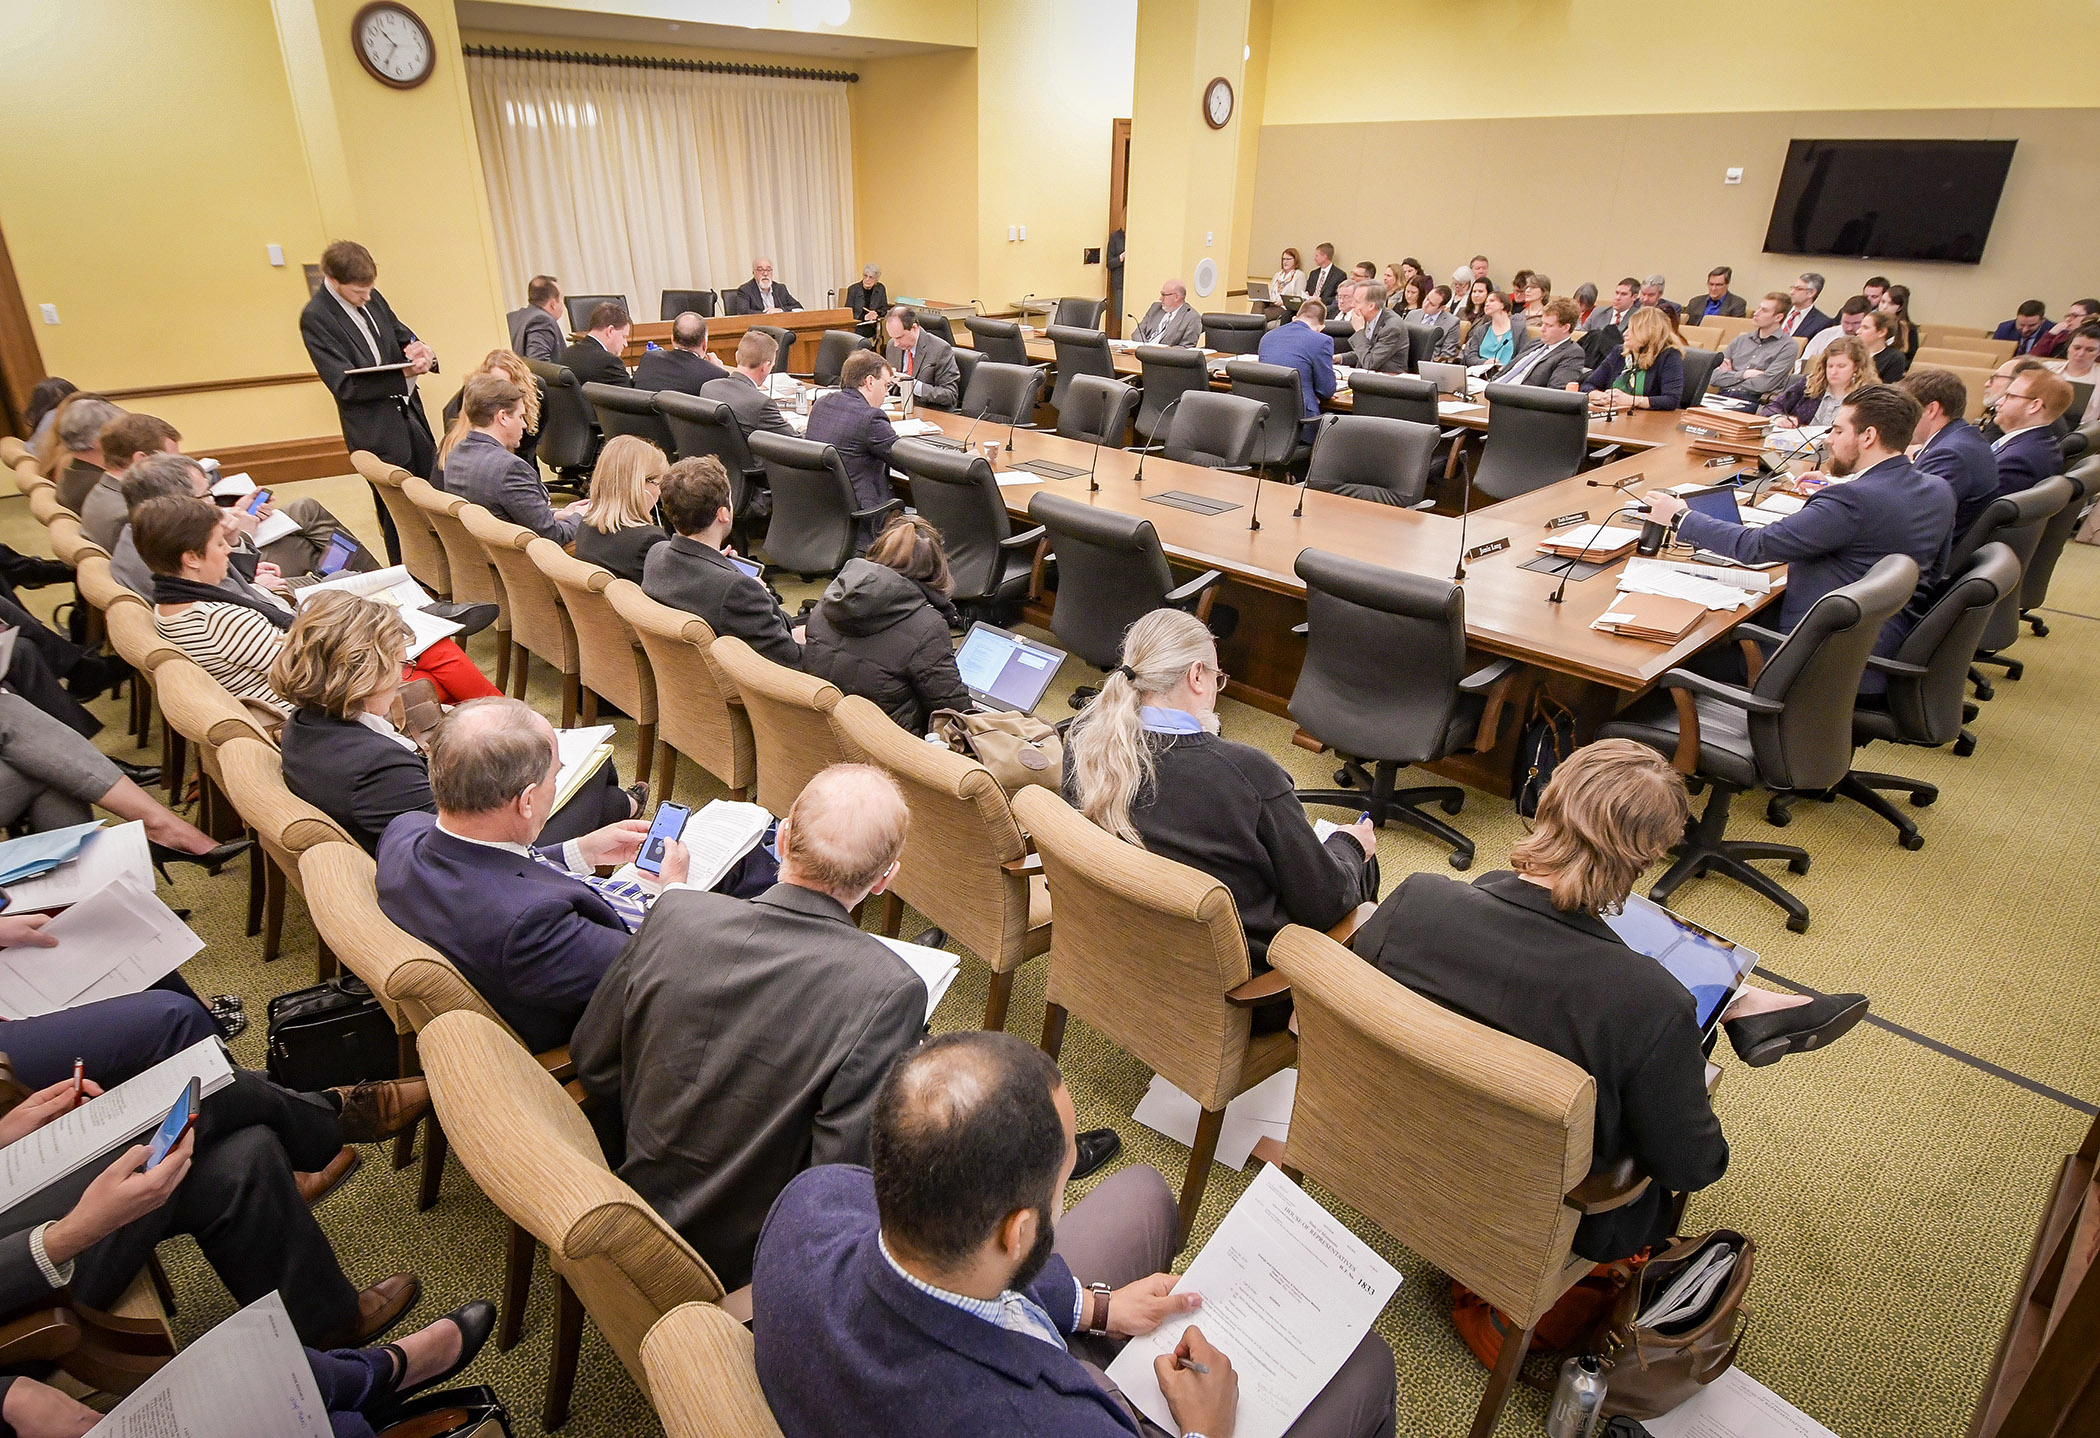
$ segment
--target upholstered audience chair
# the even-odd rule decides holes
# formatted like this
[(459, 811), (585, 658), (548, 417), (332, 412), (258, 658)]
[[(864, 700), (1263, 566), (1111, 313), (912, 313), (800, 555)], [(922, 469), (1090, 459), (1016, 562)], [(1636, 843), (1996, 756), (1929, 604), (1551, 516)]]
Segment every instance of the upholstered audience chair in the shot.
[(744, 798), (756, 780), (756, 760), (753, 730), (733, 684), (712, 656), (715, 635), (705, 621), (686, 611), (666, 606), (647, 596), (639, 586), (622, 577), (608, 585), (603, 596), (637, 636), (654, 675), (658, 698), (656, 739), (653, 766), (654, 797), (659, 801), (673, 797), (679, 755), (690, 759), (728, 788), (733, 798)]
[(393, 520), (399, 540), (403, 565), (420, 584), (440, 598), (449, 598), (453, 592), (447, 551), (427, 511), (410, 498), (404, 486), (415, 477), (402, 467), (390, 463), (367, 451), (360, 450), (351, 455), (353, 467), (372, 487)]
[[(292, 793), (285, 784), (279, 750), (249, 738), (235, 738), (219, 746), (219, 764), (226, 793), (256, 837), (265, 857), (264, 959), (271, 962), (279, 956), (287, 885), (305, 895), (301, 874), (302, 855), (318, 845), (332, 842), (353, 843), (349, 836), (323, 812)], [(324, 938), (317, 945), (316, 979), (324, 982), (335, 975), (338, 961)]]
[(457, 514), (468, 535), (482, 547), (502, 583), (510, 616), (514, 665), (512, 694), (523, 699), (527, 691), (532, 656), (552, 666), (562, 677), (561, 729), (575, 724), (581, 692), (581, 665), (576, 630), (553, 582), (525, 551), (537, 537), (532, 531), (500, 519), (483, 507), (469, 502)]
[(756, 1375), (753, 1340), (749, 1331), (722, 1307), (707, 1303), (687, 1303), (665, 1314), (642, 1340), (641, 1357), (657, 1413), (668, 1438), (780, 1438), (781, 1431), (771, 1413)]
[(653, 669), (634, 631), (612, 606), (604, 591), (619, 577), (603, 567), (571, 557), (550, 540), (535, 537), (526, 547), (526, 555), (554, 585), (566, 609), (577, 643), (584, 724), (596, 723), (600, 699), (624, 711), (636, 724), (636, 781), (647, 783), (650, 777), (654, 739), (659, 716), (658, 690)]
[[(497, 671), (494, 684), (501, 690), (510, 690), (512, 678), (513, 628), (507, 593), (483, 545), (469, 534), (459, 516), (469, 501), (440, 490), (425, 480), (411, 475), (401, 483), (402, 492), (437, 537), (445, 556), (451, 602), (467, 604), (496, 604)], [(522, 691), (523, 667), (517, 680)], [(397, 531), (406, 527), (397, 521)]]
[(807, 782), (823, 769), (846, 758), (829, 718), (841, 699), (841, 690), (827, 681), (775, 664), (733, 636), (718, 636), (710, 649), (713, 659), (735, 687), (749, 721), (755, 744), (755, 801), (775, 816), (785, 816)]

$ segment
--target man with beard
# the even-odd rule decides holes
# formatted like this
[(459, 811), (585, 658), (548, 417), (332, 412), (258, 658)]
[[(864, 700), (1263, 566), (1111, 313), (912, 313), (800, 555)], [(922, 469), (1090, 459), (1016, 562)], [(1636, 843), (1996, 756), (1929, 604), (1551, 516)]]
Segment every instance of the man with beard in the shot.
[[(871, 1136), (872, 1170), (841, 1165), (810, 1170), (790, 1183), (766, 1220), (752, 1284), (755, 1361), (767, 1401), (786, 1438), (883, 1432), (938, 1438), (995, 1433), (1093, 1438), (1162, 1432), (1134, 1411), (1101, 1370), (1127, 1340), (1201, 1307), (1200, 1295), (1173, 1293), (1178, 1224), (1174, 1200), (1158, 1170), (1138, 1165), (1118, 1171), (1066, 1212), (1065, 1191), (1077, 1152), (1073, 1103), (1053, 1063), (1037, 1049), (1001, 1031), (944, 1034), (896, 1063), (875, 1099)], [(1369, 1334), (1290, 1429), (1295, 1436), (1391, 1434), (1394, 1428), (1395, 1376), (1391, 1349)], [(1155, 1372), (1180, 1433), (1232, 1438), (1239, 1390), (1232, 1357), (1207, 1341), (1199, 1323), (1185, 1332), (1174, 1359), (1155, 1359)]]

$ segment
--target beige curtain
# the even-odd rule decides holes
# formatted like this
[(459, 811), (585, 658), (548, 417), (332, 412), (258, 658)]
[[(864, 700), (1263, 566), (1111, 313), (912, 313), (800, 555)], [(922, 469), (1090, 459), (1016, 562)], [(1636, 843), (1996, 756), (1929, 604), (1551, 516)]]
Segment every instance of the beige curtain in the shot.
[(568, 294), (624, 294), (637, 319), (656, 320), (661, 290), (672, 288), (732, 289), (749, 278), (754, 259), (771, 258), (778, 278), (807, 308), (823, 308), (826, 294), (858, 273), (851, 256), (854, 212), (850, 112), (844, 83), (468, 56), (466, 65), (508, 303), (522, 306), (531, 275), (553, 273)]

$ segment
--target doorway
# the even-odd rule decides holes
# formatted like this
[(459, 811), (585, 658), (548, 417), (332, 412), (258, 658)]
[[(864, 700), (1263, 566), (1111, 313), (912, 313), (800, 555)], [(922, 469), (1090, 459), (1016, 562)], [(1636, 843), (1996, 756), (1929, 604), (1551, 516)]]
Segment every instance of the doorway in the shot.
[(1115, 338), (1122, 337), (1123, 299), (1123, 255), (1126, 247), (1124, 233), (1126, 225), (1129, 160), (1131, 143), (1131, 119), (1120, 118), (1113, 121), (1109, 206), (1106, 333)]

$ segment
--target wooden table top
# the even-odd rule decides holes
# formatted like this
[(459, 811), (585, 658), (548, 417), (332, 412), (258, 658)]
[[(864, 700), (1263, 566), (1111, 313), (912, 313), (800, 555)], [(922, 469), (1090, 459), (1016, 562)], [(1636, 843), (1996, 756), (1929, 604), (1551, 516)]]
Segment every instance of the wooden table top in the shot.
[[(735, 343), (754, 325), (763, 324), (791, 330), (798, 336), (812, 341), (826, 329), (852, 330), (855, 323), (854, 312), (848, 308), (794, 311), (779, 313), (708, 317), (709, 350), (726, 349), (733, 351)], [(622, 357), (631, 368), (647, 350), (648, 343), (669, 344), (674, 321), (635, 321), (632, 326)]]

